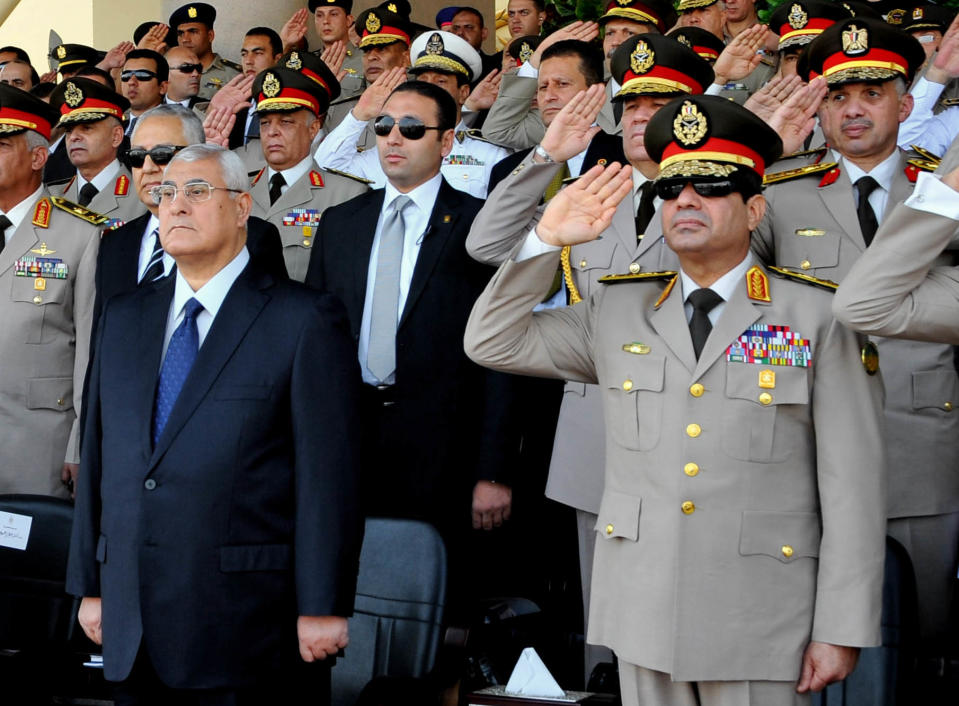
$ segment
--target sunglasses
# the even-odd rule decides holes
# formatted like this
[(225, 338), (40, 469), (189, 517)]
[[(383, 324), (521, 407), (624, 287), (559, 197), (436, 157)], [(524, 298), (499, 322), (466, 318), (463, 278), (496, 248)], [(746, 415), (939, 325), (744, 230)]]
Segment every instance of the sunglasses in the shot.
[(170, 162), (175, 154), (186, 147), (185, 145), (158, 145), (153, 148), (148, 150), (141, 148), (133, 148), (127, 151), (126, 157), (128, 164), (131, 168), (142, 168), (148, 155), (157, 166), (164, 166)]
[(685, 179), (669, 179), (655, 182), (655, 191), (657, 196), (664, 200), (672, 200), (678, 198), (687, 184), (691, 185), (697, 194), (703, 197), (719, 197), (726, 196), (738, 190), (736, 185), (733, 181), (728, 179), (711, 181), (696, 181)]
[(125, 83), (134, 77), (139, 81), (143, 82), (152, 80), (157, 77), (157, 73), (144, 69), (140, 69), (136, 70), (125, 70), (121, 72), (121, 82)]
[(398, 125), (399, 131), (401, 136), (407, 139), (416, 140), (423, 138), (427, 130), (441, 130), (445, 129), (438, 126), (426, 126), (420, 119), (408, 116), (401, 117), (398, 121), (392, 117), (387, 115), (381, 115), (375, 119), (373, 127), (375, 134), (378, 136), (384, 137), (390, 134), (395, 124)]
[(194, 72), (202, 73), (202, 64), (198, 63), (183, 63), (183, 64), (176, 66), (170, 68), (185, 74), (190, 74)]

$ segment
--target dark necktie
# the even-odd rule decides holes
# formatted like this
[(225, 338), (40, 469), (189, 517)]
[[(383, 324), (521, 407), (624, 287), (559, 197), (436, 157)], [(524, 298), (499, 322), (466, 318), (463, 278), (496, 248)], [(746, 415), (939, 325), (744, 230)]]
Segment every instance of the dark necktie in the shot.
[(196, 358), (199, 345), (199, 338), (196, 317), (204, 308), (196, 299), (192, 298), (185, 303), (183, 320), (171, 337), (159, 376), (154, 412), (153, 441), (155, 446), (160, 437), (179, 394)]
[(277, 172), (270, 178), (269, 195), (271, 206), (280, 198), (282, 192), (281, 191), (282, 186), (286, 185), (286, 181), (281, 172)]
[(79, 205), (86, 207), (97, 194), (99, 190), (91, 182), (87, 182), (80, 190), (78, 200)]
[(0, 252), (2, 252), (5, 246), (6, 242), (6, 230), (11, 227), (12, 223), (6, 215), (0, 215)]
[(164, 273), (164, 268), (163, 259), (164, 251), (159, 237), (158, 230), (155, 228), (152, 233), (155, 239), (151, 257), (143, 276), (140, 281), (141, 285), (153, 282), (163, 277)]
[(716, 306), (725, 300), (710, 288), (701, 288), (692, 292), (688, 298), (693, 307), (693, 313), (689, 323), (689, 327), (696, 359), (698, 360), (712, 327), (708, 314)]
[(653, 181), (649, 180), (641, 185), (638, 191), (640, 192), (640, 200), (635, 219), (637, 240), (638, 241), (642, 240), (646, 230), (655, 213), (655, 207), (654, 203), (655, 193), (654, 185)]
[(858, 199), (857, 214), (865, 244), (868, 246), (871, 242), (878, 228), (878, 222), (875, 214), (869, 202), (869, 196), (879, 185), (873, 177), (865, 176), (857, 180), (855, 184), (858, 192)]

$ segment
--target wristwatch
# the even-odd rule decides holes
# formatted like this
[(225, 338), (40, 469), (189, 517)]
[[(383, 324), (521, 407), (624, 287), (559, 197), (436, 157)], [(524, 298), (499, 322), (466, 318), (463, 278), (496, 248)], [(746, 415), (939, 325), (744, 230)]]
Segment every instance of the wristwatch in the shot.
[(541, 145), (537, 145), (534, 150), (534, 154), (541, 162), (546, 163), (552, 163), (555, 161), (545, 150)]

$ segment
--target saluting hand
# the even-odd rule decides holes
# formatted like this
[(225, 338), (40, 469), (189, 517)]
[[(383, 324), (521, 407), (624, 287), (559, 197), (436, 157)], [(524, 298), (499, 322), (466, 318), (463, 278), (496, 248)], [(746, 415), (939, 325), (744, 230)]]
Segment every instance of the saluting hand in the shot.
[(407, 72), (406, 68), (400, 67), (393, 67), (379, 76), (362, 94), (351, 112), (356, 119), (365, 122), (377, 117), (394, 89), (406, 80)]
[(307, 20), (310, 14), (308, 8), (301, 8), (295, 12), (288, 21), (284, 24), (279, 33), (283, 44), (283, 51), (287, 52), (297, 47), (307, 33)]
[(795, 91), (791, 97), (777, 109), (768, 121), (769, 125), (779, 134), (784, 146), (784, 154), (788, 155), (800, 149), (805, 139), (815, 127), (815, 114), (829, 90), (824, 78), (820, 76)]
[(563, 162), (587, 149), (594, 136), (600, 131), (600, 127), (594, 124), (605, 102), (605, 85), (600, 83), (591, 85), (587, 89), (576, 94), (554, 117), (540, 144), (545, 151), (554, 161)]
[(714, 64), (715, 82), (721, 84), (742, 79), (749, 75), (759, 64), (762, 58), (758, 52), (765, 42), (766, 36), (769, 30), (766, 25), (757, 24), (742, 32), (729, 43)]
[(536, 229), (539, 238), (545, 243), (557, 246), (573, 245), (594, 240), (610, 225), (617, 206), (632, 190), (631, 166), (615, 162), (605, 167), (596, 165), (570, 185), (560, 190), (550, 201)]

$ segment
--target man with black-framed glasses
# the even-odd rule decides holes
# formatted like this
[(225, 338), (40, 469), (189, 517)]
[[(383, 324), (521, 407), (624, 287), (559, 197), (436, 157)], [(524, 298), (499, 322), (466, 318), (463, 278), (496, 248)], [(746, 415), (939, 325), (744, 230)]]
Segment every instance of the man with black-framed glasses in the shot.
[(131, 134), (140, 116), (148, 110), (162, 103), (168, 87), (169, 67), (167, 60), (160, 54), (150, 49), (136, 49), (128, 53), (120, 74), (120, 89), (122, 94), (130, 103), (126, 136)]

